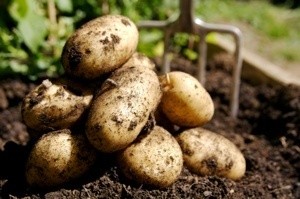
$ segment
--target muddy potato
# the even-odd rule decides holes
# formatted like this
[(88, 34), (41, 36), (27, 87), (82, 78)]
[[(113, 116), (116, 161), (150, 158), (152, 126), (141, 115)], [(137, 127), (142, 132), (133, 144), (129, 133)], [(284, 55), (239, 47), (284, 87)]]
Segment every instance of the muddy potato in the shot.
[(85, 134), (72, 134), (70, 130), (64, 129), (45, 134), (37, 141), (29, 155), (26, 165), (26, 179), (29, 185), (35, 187), (48, 188), (58, 186), (81, 176), (88, 171), (96, 160), (96, 151), (89, 143), (84, 135)]
[(135, 52), (128, 61), (124, 64), (123, 65), (122, 67), (128, 67), (137, 66), (146, 67), (152, 70), (156, 70), (154, 62), (149, 59), (148, 57), (141, 53), (137, 52)]
[(68, 80), (59, 80), (55, 82), (51, 82), (50, 80), (45, 80), (33, 90), (24, 98), (22, 106), (22, 116), (25, 124), (30, 128), (39, 132), (44, 132), (56, 130), (70, 127), (78, 121), (81, 117), (84, 112), (89, 106), (93, 97), (92, 90), (75, 82)]
[(229, 178), (235, 180), (240, 179), (244, 175), (246, 168), (246, 164), (245, 159), (243, 155), (240, 151), (232, 142), (221, 135), (215, 133), (204, 129), (200, 127), (187, 130), (178, 135), (176, 138), (183, 151), (184, 162), (188, 169), (197, 174), (202, 175), (216, 175)]
[(179, 176), (181, 172), (183, 165), (183, 161), (182, 152), (180, 147), (174, 137), (168, 132), (164, 129), (156, 125), (153, 130), (146, 134), (139, 136), (136, 141), (124, 150), (119, 153), (118, 160), (119, 166), (122, 171), (126, 177), (140, 183), (145, 184), (151, 185), (157, 187), (165, 187), (169, 186), (175, 182)]
[(151, 113), (156, 109), (161, 97), (161, 92), (158, 78), (154, 71), (143, 67), (126, 67), (118, 69), (103, 83), (102, 87), (92, 103), (86, 125), (86, 133), (89, 140), (93, 146), (102, 152), (113, 152), (124, 148), (130, 144), (138, 135), (146, 123)]
[(82, 77), (88, 79), (94, 79), (119, 67), (129, 59), (135, 51), (138, 43), (138, 31), (135, 25), (131, 20), (124, 16), (116, 15), (106, 15), (97, 18), (86, 23), (73, 34), (67, 41), (63, 49), (62, 56), (62, 64), (66, 72), (67, 73), (77, 77)]
[(160, 77), (160, 79), (164, 92), (161, 101), (161, 106), (163, 111), (170, 121), (179, 126), (192, 127), (200, 126), (210, 121), (214, 113), (214, 105), (212, 100), (208, 92), (203, 87), (199, 82), (199, 81), (192, 76), (184, 72), (174, 71)]

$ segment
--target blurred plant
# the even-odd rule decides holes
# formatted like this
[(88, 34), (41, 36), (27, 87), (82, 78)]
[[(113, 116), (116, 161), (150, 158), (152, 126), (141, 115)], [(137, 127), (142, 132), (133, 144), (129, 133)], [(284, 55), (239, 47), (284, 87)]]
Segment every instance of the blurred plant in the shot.
[[(37, 77), (37, 75), (45, 75), (52, 76), (60, 71), (59, 60), (61, 49), (68, 34), (73, 31), (73, 19), (66, 17), (60, 17), (56, 20), (56, 9), (53, 0), (44, 1), (30, 0), (14, 0), (0, 5), (5, 10), (1, 17), (0, 42), (0, 75), (19, 74), (27, 75), (33, 79)], [(66, 7), (61, 6), (62, 11), (66, 11)]]

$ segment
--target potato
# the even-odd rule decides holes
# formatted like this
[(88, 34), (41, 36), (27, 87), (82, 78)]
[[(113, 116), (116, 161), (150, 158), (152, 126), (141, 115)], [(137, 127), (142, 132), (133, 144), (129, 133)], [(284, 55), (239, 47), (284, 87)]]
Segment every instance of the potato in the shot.
[(141, 53), (137, 52), (135, 52), (128, 61), (124, 64), (123, 65), (122, 67), (128, 67), (137, 66), (146, 67), (152, 70), (153, 70), (157, 69), (155, 67), (154, 61), (153, 63), (148, 57)]
[(88, 79), (93, 79), (112, 71), (124, 64), (132, 55), (135, 51), (138, 43), (138, 32), (137, 28), (133, 22), (125, 16), (115, 15), (106, 15), (97, 18), (86, 23), (82, 27), (75, 31), (67, 41), (63, 49), (62, 56), (62, 64), (66, 72), (71, 75)]
[(193, 127), (200, 126), (210, 121), (214, 113), (214, 105), (212, 100), (209, 94), (202, 86), (197, 79), (190, 75), (184, 72), (174, 71), (160, 77), (160, 79), (164, 92), (161, 101), (161, 106), (163, 111), (170, 121), (179, 126), (189, 127)]
[(65, 128), (69, 128), (77, 122), (81, 117), (84, 112), (89, 106), (93, 97), (93, 91), (75, 82), (68, 80), (61, 80), (52, 83), (49, 79), (45, 80), (38, 86), (33, 90), (23, 99), (22, 110), (22, 116), (25, 124), (30, 128), (35, 130), (39, 132), (44, 132), (56, 130)]
[(26, 164), (26, 179), (29, 185), (34, 187), (47, 188), (55, 187), (81, 176), (89, 170), (96, 160), (97, 155), (96, 151), (88, 142), (84, 134), (72, 134), (70, 130), (64, 129), (45, 134), (40, 138), (34, 146), (30, 154)]
[(93, 102), (90, 110), (86, 125), (86, 133), (89, 140), (93, 146), (102, 152), (114, 152), (124, 148), (130, 144), (138, 135), (146, 123), (150, 114), (156, 109), (161, 97), (161, 92), (158, 78), (155, 72), (147, 68), (141, 67), (124, 67), (118, 69), (104, 82), (100, 91)]
[(175, 182), (178, 178), (182, 170), (183, 166), (183, 161), (182, 152), (180, 147), (174, 137), (168, 132), (164, 129), (158, 126), (155, 126), (152, 131), (146, 134), (140, 135), (137, 140), (124, 150), (119, 153), (118, 160), (119, 166), (125, 176), (136, 181), (137, 182), (157, 187), (165, 187), (169, 186)]
[(197, 174), (202, 175), (216, 175), (229, 178), (235, 180), (240, 179), (244, 175), (246, 168), (246, 164), (245, 159), (243, 155), (240, 151), (232, 142), (221, 135), (215, 133), (204, 129), (200, 127), (187, 130), (178, 135), (176, 138), (183, 151), (184, 162), (188, 169)]

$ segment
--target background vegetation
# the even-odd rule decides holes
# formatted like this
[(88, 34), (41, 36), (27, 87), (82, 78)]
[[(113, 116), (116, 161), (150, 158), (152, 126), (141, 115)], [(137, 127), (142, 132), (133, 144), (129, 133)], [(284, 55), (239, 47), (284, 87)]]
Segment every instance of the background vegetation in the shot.
[[(135, 22), (145, 19), (150, 19), (161, 20), (166, 19), (178, 11), (178, 2), (173, 0), (153, 0), (151, 1), (141, 0), (28, 0), (1, 0), (0, 5), (0, 76), (16, 74), (26, 75), (33, 80), (38, 76), (43, 75), (52, 76), (61, 73), (60, 57), (63, 46), (66, 40), (74, 30), (87, 21), (101, 15), (109, 13), (126, 15)], [(255, 32), (254, 34), (262, 35), (272, 42), (277, 41), (285, 44), (286, 48), (281, 48), (274, 53), (276, 57), (280, 55), (283, 59), (294, 61), (299, 61), (300, 57), (300, 53), (298, 49), (300, 38), (300, 13), (299, 9), (292, 10), (287, 8), (287, 5), (276, 7), (270, 4), (269, 1), (241, 0), (200, 0), (195, 2), (195, 15), (201, 17), (210, 22), (242, 23), (251, 26)], [(162, 33), (158, 30), (142, 30), (140, 41), (139, 50), (145, 53), (149, 56), (158, 56), (162, 51)], [(174, 43), (180, 50), (184, 49), (185, 55), (190, 59), (194, 59), (197, 55), (192, 51), (187, 48), (188, 42), (188, 36), (184, 34), (174, 37)]]

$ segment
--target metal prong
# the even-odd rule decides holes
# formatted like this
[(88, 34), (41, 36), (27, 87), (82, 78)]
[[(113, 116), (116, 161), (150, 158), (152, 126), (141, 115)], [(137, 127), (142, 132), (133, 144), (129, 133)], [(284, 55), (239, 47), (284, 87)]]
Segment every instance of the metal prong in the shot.
[[(242, 35), (241, 31), (237, 28), (233, 26), (229, 25), (214, 24), (210, 23), (206, 23), (201, 20), (197, 18), (194, 23), (198, 25), (198, 30), (195, 31), (197, 31), (199, 35), (204, 35), (211, 32), (218, 32), (227, 34), (231, 34), (234, 38), (235, 42), (235, 50), (234, 55), (235, 61), (235, 65), (233, 68), (233, 75), (231, 88), (230, 105), (230, 113), (232, 117), (237, 117), (239, 106), (239, 98), (240, 80), (242, 64), (241, 46), (242, 40)], [(198, 66), (202, 68), (206, 66)], [(202, 56), (206, 56), (206, 53), (205, 55)]]
[(233, 71), (232, 83), (230, 97), (230, 115), (233, 117), (237, 117), (239, 106), (239, 98), (240, 80), (242, 64), (241, 47), (242, 39), (242, 35), (240, 30), (236, 27), (229, 25), (206, 23), (198, 18), (194, 18), (193, 11), (193, 0), (180, 0), (180, 11), (179, 16), (175, 20), (171, 18), (165, 21), (144, 21), (140, 22), (138, 26), (141, 28), (159, 28), (164, 29), (164, 44), (163, 65), (161, 71), (162, 73), (166, 73), (170, 71), (170, 63), (169, 50), (170, 40), (171, 36), (178, 32), (184, 32), (200, 36), (199, 53), (198, 63), (197, 64), (198, 68), (198, 72), (197, 77), (201, 84), (205, 84), (206, 63), (207, 55), (207, 44), (205, 40), (208, 33), (213, 32), (218, 32), (233, 35), (235, 42), (235, 53), (234, 51), (235, 65)]

